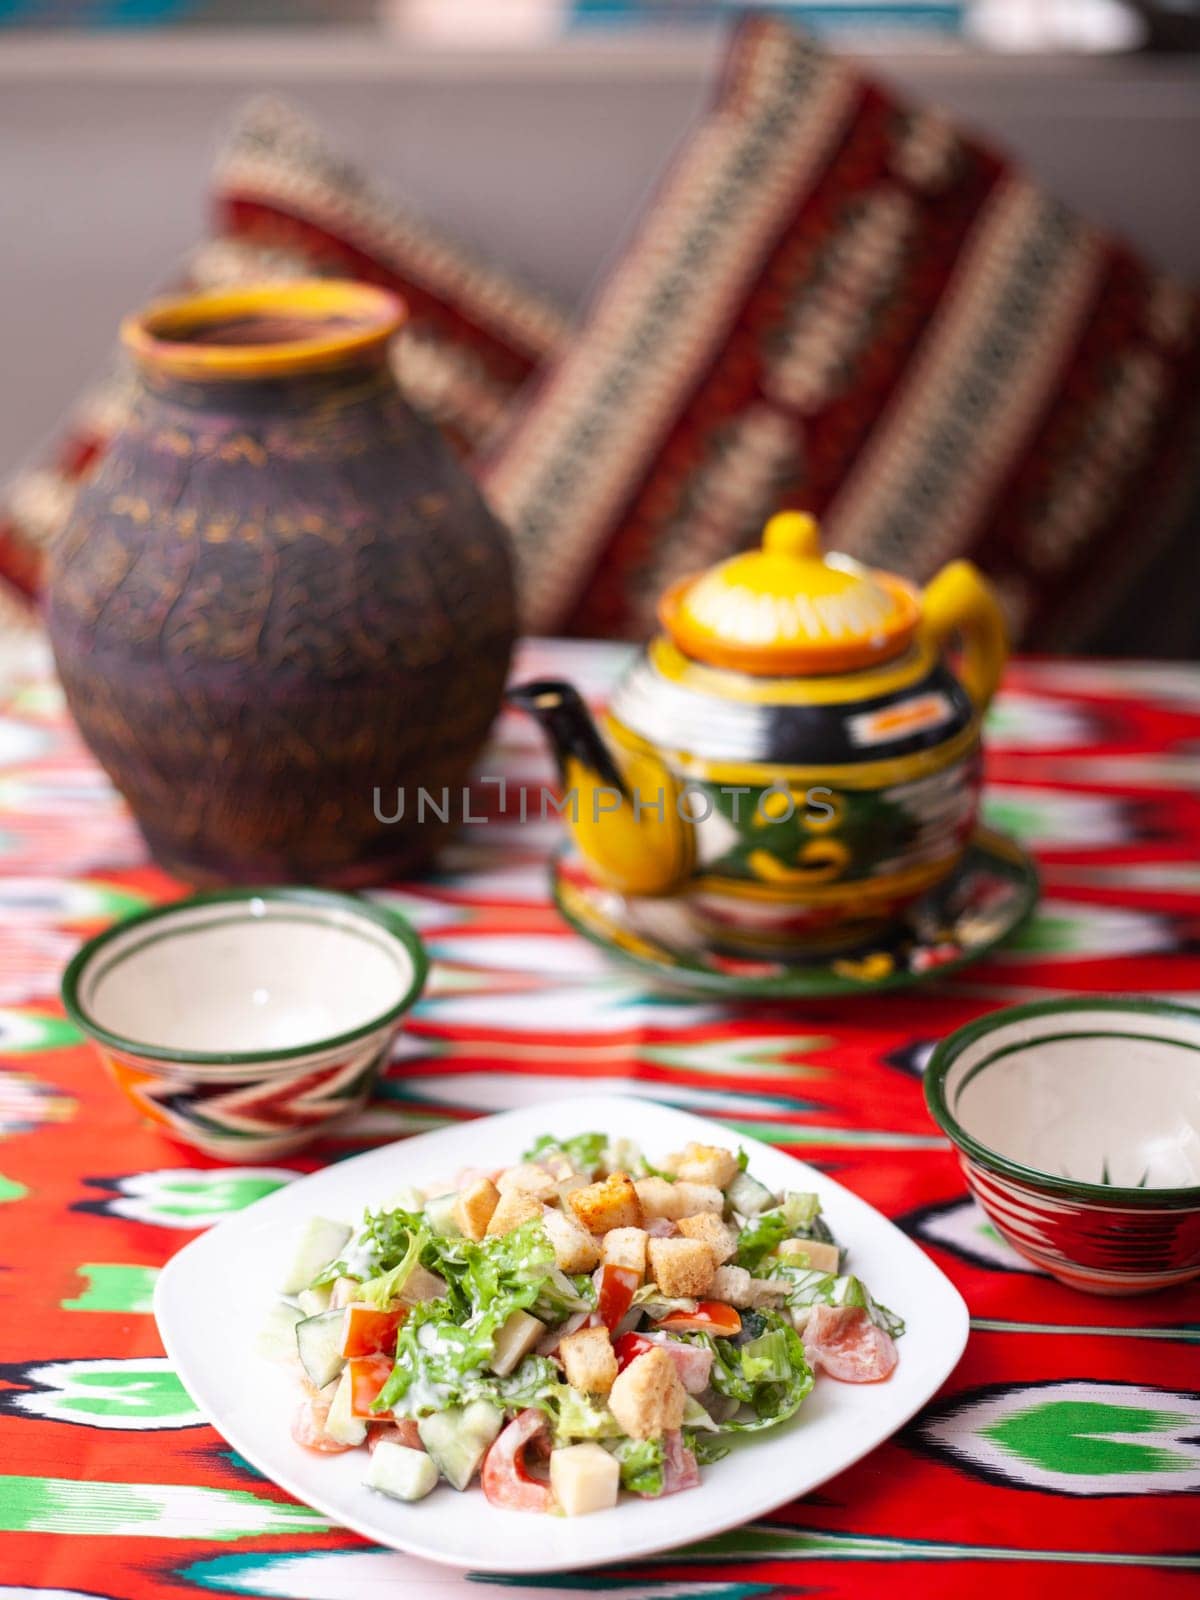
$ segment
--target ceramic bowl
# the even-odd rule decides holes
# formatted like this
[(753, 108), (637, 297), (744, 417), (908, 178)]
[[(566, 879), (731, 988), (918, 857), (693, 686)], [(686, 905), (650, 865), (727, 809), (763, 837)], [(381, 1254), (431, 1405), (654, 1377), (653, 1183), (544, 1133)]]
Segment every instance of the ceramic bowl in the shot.
[(1200, 1275), (1200, 1011), (1144, 998), (1051, 1001), (1004, 1010), (963, 1027), (936, 1047), (925, 1076), (929, 1111), (957, 1148), (968, 1184), (998, 1230), (1022, 1256), (1066, 1283), (1100, 1294), (1120, 1295), (1167, 1287)]
[(206, 893), (133, 916), (84, 944), (63, 975), (62, 996), (68, 1014), (92, 1040), (126, 1095), (142, 1114), (187, 1144), (226, 1160), (261, 1159), (295, 1150), (366, 1101), (402, 1019), (421, 991), (428, 965), (419, 937), (401, 917), (381, 906), (346, 895), (307, 889), (280, 888)]

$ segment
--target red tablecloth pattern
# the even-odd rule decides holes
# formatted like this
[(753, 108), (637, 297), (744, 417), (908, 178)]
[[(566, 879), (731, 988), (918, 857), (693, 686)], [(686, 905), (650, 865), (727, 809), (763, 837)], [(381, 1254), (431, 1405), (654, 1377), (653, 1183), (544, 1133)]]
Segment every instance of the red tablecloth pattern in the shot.
[[(1088, 1298), (1033, 1272), (1004, 1246), (966, 1196), (955, 1157), (925, 1116), (919, 1079), (932, 1042), (995, 1005), (1054, 994), (1144, 991), (1187, 999), (1200, 993), (1200, 672), (1194, 668), (1019, 662), (991, 718), (987, 815), (1038, 853), (1045, 891), (1040, 909), (1007, 946), (976, 967), (910, 994), (842, 1002), (725, 1005), (658, 994), (565, 929), (547, 899), (546, 860), (556, 827), (493, 819), (463, 832), (432, 878), (385, 892), (420, 928), (435, 959), (430, 982), (375, 1102), (340, 1143), (267, 1168), (229, 1168), (186, 1151), (136, 1121), (60, 1011), (58, 973), (80, 940), (119, 915), (182, 890), (150, 865), (122, 805), (76, 740), (44, 662), (30, 660), (0, 698), (0, 1599), (198, 1600), (213, 1594), (324, 1600), (513, 1591), (513, 1583), (450, 1573), (368, 1545), (293, 1502), (236, 1456), (200, 1418), (163, 1356), (149, 1307), (156, 1270), (195, 1231), (330, 1159), (447, 1122), (581, 1090), (619, 1089), (691, 1108), (814, 1161), (892, 1217), (930, 1252), (967, 1297), (974, 1329), (965, 1357), (939, 1397), (899, 1435), (844, 1475), (761, 1522), (653, 1561), (514, 1585), (526, 1594), (661, 1597), (1052, 1595), (1152, 1599), (1200, 1587), (1200, 1294), (1194, 1287), (1134, 1300)], [(619, 647), (531, 643), (519, 670), (569, 674), (599, 698), (625, 659)], [(485, 770), (540, 784), (550, 772), (531, 728), (506, 716)], [(497, 804), (495, 785), (482, 788), (478, 808)]]

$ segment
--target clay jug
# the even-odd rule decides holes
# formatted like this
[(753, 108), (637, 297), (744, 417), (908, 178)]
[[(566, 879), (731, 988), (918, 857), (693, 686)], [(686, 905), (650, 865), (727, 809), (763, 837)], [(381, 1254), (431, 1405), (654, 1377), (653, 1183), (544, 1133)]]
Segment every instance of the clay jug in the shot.
[[(410, 803), (419, 787), (433, 794), (461, 787), (499, 704), (516, 623), (508, 537), (439, 433), (404, 402), (387, 365), (387, 345), (403, 319), (403, 305), (387, 292), (361, 284), (321, 281), (239, 290), (159, 303), (128, 320), (122, 331), (140, 386), (131, 415), (81, 494), (51, 563), (47, 613), (61, 681), (82, 735), (129, 803), (156, 860), (190, 881), (283, 879), (360, 885), (411, 872), (427, 861), (442, 827), (436, 809)], [(395, 822), (397, 790), (409, 796), (402, 821)]]

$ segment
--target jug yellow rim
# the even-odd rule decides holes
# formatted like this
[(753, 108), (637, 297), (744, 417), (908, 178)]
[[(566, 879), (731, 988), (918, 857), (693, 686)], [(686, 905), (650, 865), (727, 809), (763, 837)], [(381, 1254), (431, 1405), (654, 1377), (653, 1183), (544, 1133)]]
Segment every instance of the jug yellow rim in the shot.
[[(377, 286), (349, 280), (317, 279), (256, 285), (163, 298), (127, 317), (121, 325), (121, 341), (144, 370), (183, 378), (249, 380), (292, 375), (328, 369), (383, 351), (407, 319), (407, 307), (397, 295)], [(312, 324), (313, 334), (260, 342), (196, 342), (195, 333), (242, 319), (274, 316)], [(330, 318), (340, 320), (343, 326), (329, 327)]]
[(768, 521), (760, 549), (745, 552), (671, 586), (660, 599), (658, 618), (682, 653), (701, 663), (758, 676), (833, 674), (869, 667), (901, 654), (909, 646), (922, 615), (921, 597), (915, 587), (897, 575), (862, 566), (846, 557), (823, 555), (816, 519), (804, 512), (782, 512)]

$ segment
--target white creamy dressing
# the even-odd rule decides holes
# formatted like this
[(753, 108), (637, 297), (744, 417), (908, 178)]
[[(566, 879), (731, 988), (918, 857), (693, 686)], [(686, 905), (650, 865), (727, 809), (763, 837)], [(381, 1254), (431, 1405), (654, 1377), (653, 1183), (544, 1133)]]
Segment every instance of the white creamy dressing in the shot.
[(347, 1246), (342, 1258), (345, 1264), (347, 1275), (365, 1281), (376, 1275), (378, 1257), (373, 1241), (360, 1235)]

